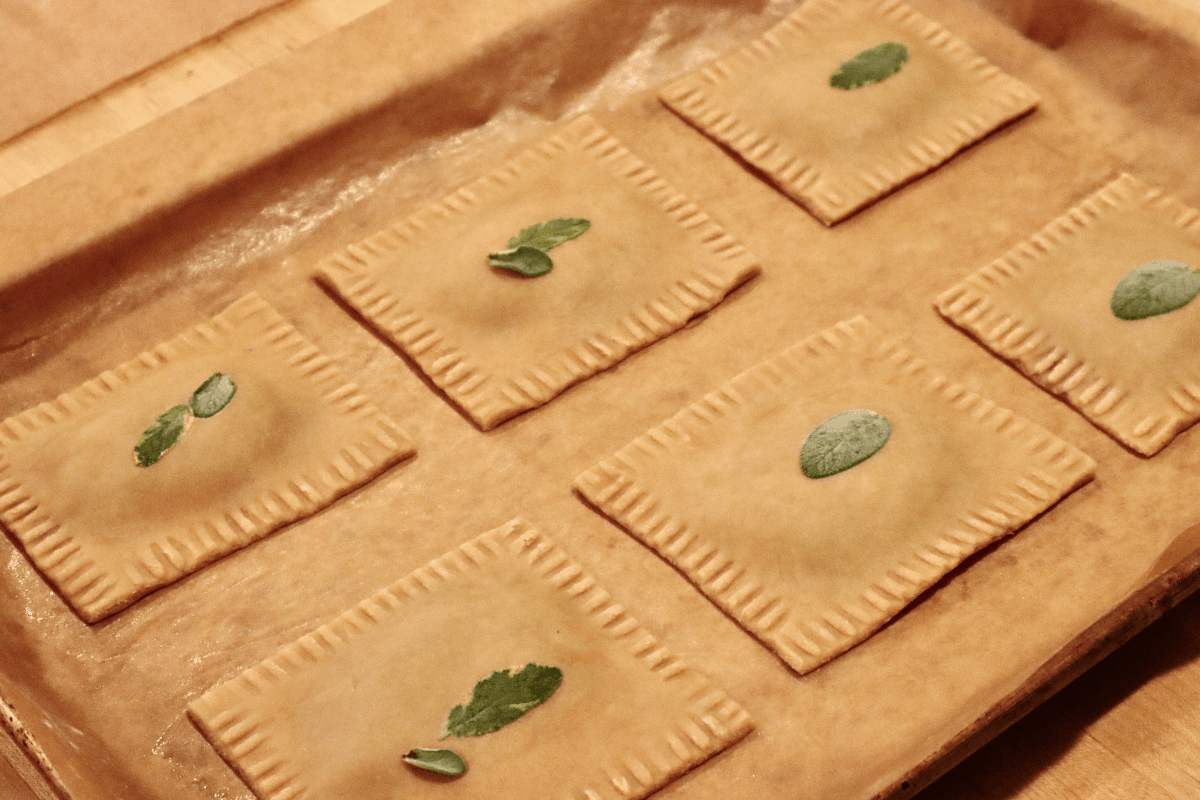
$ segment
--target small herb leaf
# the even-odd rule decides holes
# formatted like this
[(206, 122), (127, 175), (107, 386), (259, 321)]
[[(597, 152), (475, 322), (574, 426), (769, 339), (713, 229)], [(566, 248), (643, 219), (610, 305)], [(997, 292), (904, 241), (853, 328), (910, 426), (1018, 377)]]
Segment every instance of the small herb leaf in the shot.
[(175, 406), (162, 414), (156, 420), (144, 433), (134, 449), (136, 465), (146, 467), (153, 465), (177, 444), (192, 422), (192, 410), (187, 404)]
[(433, 749), (415, 748), (402, 758), (405, 762), (417, 768), (449, 776), (458, 776), (463, 774), (467, 767), (465, 761), (455, 751), (448, 749)]
[(859, 88), (879, 82), (897, 73), (909, 59), (909, 50), (905, 44), (893, 42), (887, 42), (863, 51), (841, 65), (830, 77), (830, 85), (835, 88), (847, 90)]
[(202, 383), (192, 395), (190, 404), (193, 414), (199, 418), (207, 418), (213, 416), (224, 408), (232, 399), (238, 388), (229, 376), (221, 373), (215, 373)]
[(1124, 320), (1135, 320), (1165, 314), (1185, 306), (1200, 293), (1200, 274), (1180, 262), (1168, 260), (1156, 260), (1145, 263), (1130, 272), (1116, 285), (1111, 299), (1110, 308), (1115, 316)]
[(879, 451), (889, 439), (892, 427), (886, 418), (870, 410), (858, 409), (842, 412), (824, 421), (808, 436), (802, 447), (801, 456), (801, 469), (806, 476), (813, 479), (829, 477), (849, 469), (866, 460)]
[(528, 277), (537, 277), (547, 274), (553, 267), (552, 259), (542, 250), (530, 245), (522, 245), (514, 249), (491, 254), (487, 257), (489, 265), (509, 270)]
[(510, 249), (516, 249), (523, 245), (528, 245), (546, 251), (577, 237), (589, 229), (591, 224), (589, 220), (578, 218), (558, 218), (530, 226), (521, 230), (517, 235), (511, 238), (508, 244)]
[(456, 705), (448, 715), (445, 734), (441, 737), (473, 737), (493, 732), (516, 720), (551, 697), (562, 682), (562, 672), (559, 668), (529, 663), (511, 675), (509, 669), (495, 672), (490, 676), (478, 682), (474, 688), (469, 703)]

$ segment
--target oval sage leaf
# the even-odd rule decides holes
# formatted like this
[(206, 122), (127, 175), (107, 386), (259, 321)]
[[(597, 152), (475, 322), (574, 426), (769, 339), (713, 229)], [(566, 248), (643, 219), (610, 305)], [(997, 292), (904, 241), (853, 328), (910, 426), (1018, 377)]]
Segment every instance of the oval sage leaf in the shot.
[(449, 776), (458, 776), (464, 774), (467, 767), (465, 761), (455, 751), (448, 749), (433, 749), (415, 748), (402, 758), (405, 762), (417, 768)]
[(1113, 291), (1110, 307), (1115, 316), (1124, 320), (1135, 320), (1165, 314), (1185, 306), (1200, 293), (1200, 274), (1183, 263), (1169, 260), (1153, 260), (1138, 267), (1123, 277)]
[(210, 418), (220, 411), (231, 401), (237, 390), (236, 385), (228, 375), (220, 373), (215, 373), (202, 383), (193, 394), (191, 398), (190, 406), (194, 415), (199, 418)]
[(528, 711), (549, 699), (559, 687), (563, 678), (561, 670), (555, 667), (528, 663), (513, 674), (507, 669), (495, 672), (475, 685), (469, 703), (456, 705), (449, 713), (446, 724), (446, 730), (440, 738), (480, 736), (497, 730), (525, 715)]
[(542, 250), (530, 245), (522, 245), (517, 248), (488, 255), (488, 261), (489, 265), (512, 271), (527, 277), (537, 277), (549, 273), (553, 267), (553, 263), (549, 256)]
[(193, 415), (190, 406), (183, 404), (174, 407), (160, 415), (157, 419), (144, 433), (134, 449), (135, 462), (138, 466), (147, 467), (156, 463), (170, 450), (175, 447), (192, 422)]
[(579, 236), (591, 227), (590, 221), (582, 218), (558, 218), (535, 224), (523, 229), (508, 242), (509, 249), (515, 249), (528, 244), (545, 252), (563, 243)]
[(801, 454), (801, 468), (805, 476), (813, 479), (829, 477), (849, 469), (866, 460), (879, 451), (889, 439), (892, 427), (886, 418), (870, 410), (857, 409), (843, 412), (827, 419), (815, 428), (803, 444)]
[(830, 77), (830, 85), (835, 88), (847, 90), (859, 88), (877, 83), (897, 73), (909, 59), (909, 50), (905, 44), (893, 42), (887, 42), (863, 51), (841, 65)]

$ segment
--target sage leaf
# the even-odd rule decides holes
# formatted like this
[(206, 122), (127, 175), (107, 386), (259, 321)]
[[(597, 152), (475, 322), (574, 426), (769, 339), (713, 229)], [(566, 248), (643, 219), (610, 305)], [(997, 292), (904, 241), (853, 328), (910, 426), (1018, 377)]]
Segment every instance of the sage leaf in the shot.
[(518, 234), (510, 239), (507, 247), (514, 249), (527, 245), (546, 251), (577, 237), (589, 229), (591, 224), (589, 220), (578, 218), (558, 218), (530, 226), (521, 230)]
[(229, 376), (221, 373), (215, 373), (202, 383), (191, 396), (190, 406), (194, 415), (199, 418), (208, 418), (213, 416), (224, 408), (232, 399), (236, 392), (236, 385)]
[(445, 733), (439, 738), (454, 737), (473, 737), (493, 732), (516, 720), (551, 697), (562, 682), (562, 672), (559, 668), (529, 663), (513, 674), (507, 669), (495, 672), (477, 683), (467, 704), (456, 705), (448, 715)]
[(402, 758), (405, 762), (417, 768), (449, 776), (458, 776), (463, 774), (467, 767), (465, 761), (455, 751), (448, 749), (433, 749), (415, 748)]
[(174, 407), (160, 415), (157, 419), (144, 433), (134, 449), (136, 465), (144, 467), (152, 466), (177, 444), (192, 422), (192, 410), (188, 405), (182, 404)]
[(847, 90), (859, 88), (877, 83), (897, 73), (909, 59), (909, 50), (905, 44), (893, 42), (887, 42), (863, 51), (841, 65), (830, 77), (830, 85), (835, 88)]
[(863, 408), (840, 413), (824, 421), (811, 432), (801, 448), (801, 469), (807, 477), (815, 479), (828, 477), (849, 469), (863, 462), (879, 451), (891, 436), (891, 426), (887, 419), (875, 412)]
[(1113, 315), (1124, 320), (1135, 320), (1165, 314), (1185, 306), (1200, 293), (1200, 273), (1180, 262), (1168, 260), (1152, 260), (1129, 272), (1115, 287), (1110, 304)]
[(491, 254), (487, 257), (489, 265), (509, 270), (528, 277), (538, 277), (551, 271), (553, 264), (551, 259), (542, 249), (529, 245), (522, 245), (514, 249)]

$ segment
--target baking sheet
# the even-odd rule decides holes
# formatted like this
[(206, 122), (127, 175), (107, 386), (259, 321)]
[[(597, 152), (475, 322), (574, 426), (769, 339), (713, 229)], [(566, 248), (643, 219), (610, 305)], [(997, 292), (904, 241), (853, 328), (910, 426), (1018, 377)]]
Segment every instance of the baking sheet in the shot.
[[(112, 236), (45, 258), (34, 272), (8, 260), (0, 293), (0, 419), (53, 396), (255, 290), (280, 310), (417, 440), (418, 455), (337, 504), (90, 627), (77, 620), (7, 537), (0, 545), (0, 689), (73, 798), (250, 798), (250, 793), (183, 715), (188, 702), (376, 590), (482, 531), (519, 514), (555, 538), (672, 650), (709, 675), (747, 708), (759, 726), (749, 738), (661, 791), (662, 798), (854, 798), (909, 794), (1092, 647), (1101, 647), (1191, 573), (1200, 515), (1187, 490), (1200, 462), (1196, 431), (1188, 431), (1152, 460), (1133, 455), (941, 320), (931, 307), (935, 296), (1125, 170), (1200, 206), (1200, 193), (1188, 180), (1200, 91), (1166, 76), (1189, 73), (1200, 57), (1189, 40), (1124, 6), (1076, 0), (1045, 4), (924, 0), (915, 4), (1042, 95), (1042, 108), (833, 229), (827, 229), (660, 105), (652, 87), (727, 50), (779, 20), (795, 3), (717, 2), (679, 6), (648, 2), (564, 3), (483, 36), (443, 68), (396, 80), (391, 93), (302, 139), (279, 134), (280, 155), (211, 189), (197, 183), (151, 217), (121, 216)], [(1016, 535), (970, 560), (869, 641), (799, 679), (650, 551), (586, 507), (569, 489), (572, 477), (730, 377), (813, 332), (861, 312), (951, 375), (1080, 447), (1098, 461), (1097, 478)], [(408, 363), (309, 279), (319, 259), (475, 177), (584, 109), (760, 256), (765, 272), (696, 323), (486, 435), (451, 408)], [(80, 209), (34, 185), (5, 199), (0, 214), (12, 221), (82, 212), (98, 224), (126, 187), (117, 182), (84, 197)], [(166, 125), (185, 130), (190, 115), (254, 114), (242, 101), (258, 86), (264, 106), (279, 100), (278, 72), (251, 75), (200, 108), (184, 108)], [(395, 4), (294, 55), (281, 71), (372, 41), (381, 20), (407, 20)], [(117, 175), (155, 142), (151, 130), (134, 144), (119, 142), (52, 179), (76, 186), (102, 167)], [(169, 160), (176, 143), (165, 138), (157, 155)]]

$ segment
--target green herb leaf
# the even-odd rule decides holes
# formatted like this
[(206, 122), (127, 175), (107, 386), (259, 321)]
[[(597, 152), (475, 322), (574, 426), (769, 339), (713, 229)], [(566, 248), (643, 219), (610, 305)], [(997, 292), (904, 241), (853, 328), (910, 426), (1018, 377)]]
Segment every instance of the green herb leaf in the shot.
[(527, 245), (546, 251), (577, 237), (590, 228), (590, 221), (578, 218), (558, 218), (524, 228), (515, 236), (511, 238), (508, 245), (511, 250)]
[(829, 418), (816, 427), (803, 444), (801, 454), (801, 469), (806, 476), (813, 479), (828, 477), (847, 470), (868, 459), (880, 450), (889, 439), (892, 427), (886, 418), (870, 410), (859, 409), (846, 411)]
[(455, 751), (448, 749), (433, 749), (415, 748), (402, 758), (405, 762), (417, 768), (449, 776), (458, 776), (463, 774), (467, 767), (465, 761)]
[(479, 736), (495, 731), (519, 718), (551, 697), (562, 682), (562, 672), (559, 668), (529, 663), (512, 675), (509, 669), (495, 672), (475, 685), (468, 705), (455, 705), (448, 716), (444, 736), (467, 737)]
[(201, 384), (192, 395), (190, 404), (193, 414), (199, 418), (208, 418), (213, 416), (224, 408), (232, 399), (236, 392), (237, 387), (229, 376), (221, 373), (215, 373)]
[(861, 52), (841, 65), (830, 77), (830, 85), (835, 88), (847, 90), (859, 88), (879, 82), (897, 73), (909, 59), (909, 50), (905, 44), (893, 42), (887, 42)]
[(1122, 320), (1136, 320), (1168, 313), (1186, 305), (1200, 293), (1200, 274), (1183, 263), (1169, 260), (1155, 260), (1146, 263), (1128, 273), (1115, 287), (1110, 305), (1113, 314)]
[(506, 269), (528, 277), (538, 277), (551, 271), (553, 264), (549, 256), (542, 250), (529, 245), (522, 245), (514, 249), (492, 254), (488, 257), (489, 265)]
[(152, 466), (177, 444), (192, 422), (193, 413), (190, 407), (185, 404), (176, 406), (161, 414), (154, 423), (144, 433), (134, 449), (136, 465), (144, 467)]

